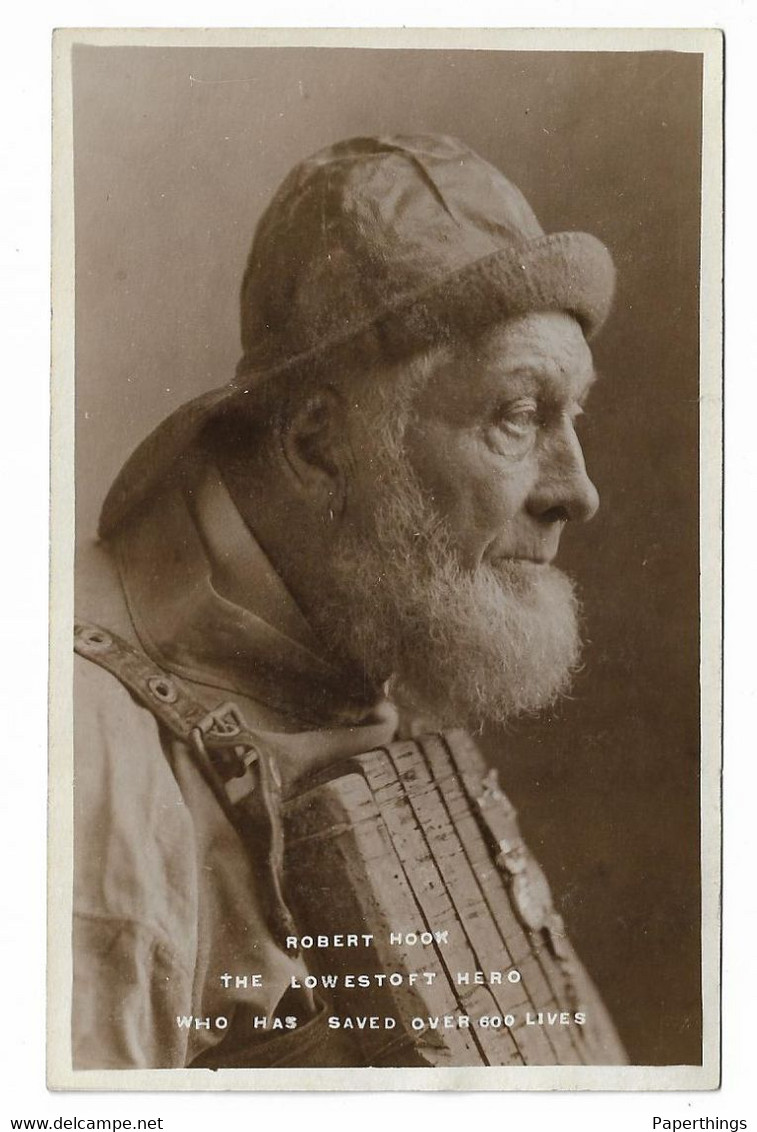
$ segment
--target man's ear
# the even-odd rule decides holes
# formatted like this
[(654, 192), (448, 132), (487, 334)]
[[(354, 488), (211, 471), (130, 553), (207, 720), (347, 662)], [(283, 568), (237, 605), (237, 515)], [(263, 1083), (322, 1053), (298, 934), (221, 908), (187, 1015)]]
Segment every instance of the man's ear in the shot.
[(316, 391), (297, 407), (280, 429), (279, 442), (286, 473), (290, 476), (293, 488), (320, 508), (338, 513), (342, 509), (345, 497), (349, 445), (347, 434), (346, 402), (334, 387), (326, 387)]

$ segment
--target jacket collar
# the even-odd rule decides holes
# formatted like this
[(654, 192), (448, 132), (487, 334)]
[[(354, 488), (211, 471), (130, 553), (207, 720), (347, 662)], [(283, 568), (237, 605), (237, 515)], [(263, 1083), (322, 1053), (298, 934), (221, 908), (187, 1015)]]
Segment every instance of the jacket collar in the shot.
[(236, 508), (216, 468), (208, 466), (190, 486), (170, 485), (116, 537), (114, 550), (129, 611), (143, 648), (162, 666), (192, 682), (209, 685), (265, 703), (296, 722), (320, 727), (361, 722), (368, 716), (386, 718), (388, 705), (382, 690), (336, 668), (321, 656), (312, 630)]

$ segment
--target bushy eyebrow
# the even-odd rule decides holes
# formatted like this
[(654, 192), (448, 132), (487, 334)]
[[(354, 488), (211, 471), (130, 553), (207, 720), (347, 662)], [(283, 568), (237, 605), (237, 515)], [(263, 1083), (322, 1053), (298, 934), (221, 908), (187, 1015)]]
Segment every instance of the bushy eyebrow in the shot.
[[(554, 399), (555, 393), (560, 389), (560, 382), (554, 378), (540, 366), (523, 365), (510, 370), (501, 369), (495, 374), (504, 381), (517, 387), (511, 392), (518, 393), (517, 386), (522, 384), (523, 390), (527, 387), (532, 390), (536, 386), (542, 395)], [(575, 400), (582, 406), (600, 375), (593, 366), (591, 371), (587, 376), (580, 394)], [(504, 389), (499, 392), (499, 396), (504, 395)]]

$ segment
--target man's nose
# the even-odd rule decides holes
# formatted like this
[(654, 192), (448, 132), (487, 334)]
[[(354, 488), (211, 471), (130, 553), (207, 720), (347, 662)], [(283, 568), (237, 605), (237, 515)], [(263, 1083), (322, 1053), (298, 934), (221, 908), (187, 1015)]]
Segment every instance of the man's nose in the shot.
[(541, 456), (540, 474), (529, 499), (529, 511), (543, 521), (587, 521), (595, 515), (599, 506), (599, 495), (587, 472), (582, 448), (572, 423), (568, 421)]

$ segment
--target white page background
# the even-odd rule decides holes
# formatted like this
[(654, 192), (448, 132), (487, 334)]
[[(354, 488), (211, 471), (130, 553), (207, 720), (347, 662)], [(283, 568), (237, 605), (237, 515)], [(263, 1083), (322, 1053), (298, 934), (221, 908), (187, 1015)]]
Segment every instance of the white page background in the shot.
[[(757, 20), (749, 0), (714, 3), (465, 3), (437, 3), (432, 9), (415, 2), (358, 3), (257, 5), (218, 1), (211, 6), (173, 3), (118, 3), (11, 4), (5, 13), (5, 33), (0, 42), (3, 122), (1, 161), (3, 383), (2, 442), (2, 542), (3, 788), (0, 792), (3, 875), (2, 971), (4, 976), (0, 1111), (5, 1129), (9, 1118), (161, 1118), (167, 1132), (219, 1126), (233, 1131), (262, 1123), (367, 1129), (426, 1125), (579, 1129), (653, 1129), (653, 1117), (742, 1119), (757, 1129), (754, 1051), (757, 1020), (757, 906), (755, 878), (755, 666), (751, 653), (755, 602), (748, 591), (757, 539), (753, 514), (757, 485), (757, 352), (755, 348), (755, 132)], [(54, 26), (208, 26), (218, 26), (518, 26), (723, 27), (726, 33), (726, 596), (724, 1025), (722, 1091), (702, 1094), (404, 1094), (317, 1096), (309, 1094), (51, 1094), (45, 1088), (46, 654), (47, 617), (50, 126), (50, 36)]]

